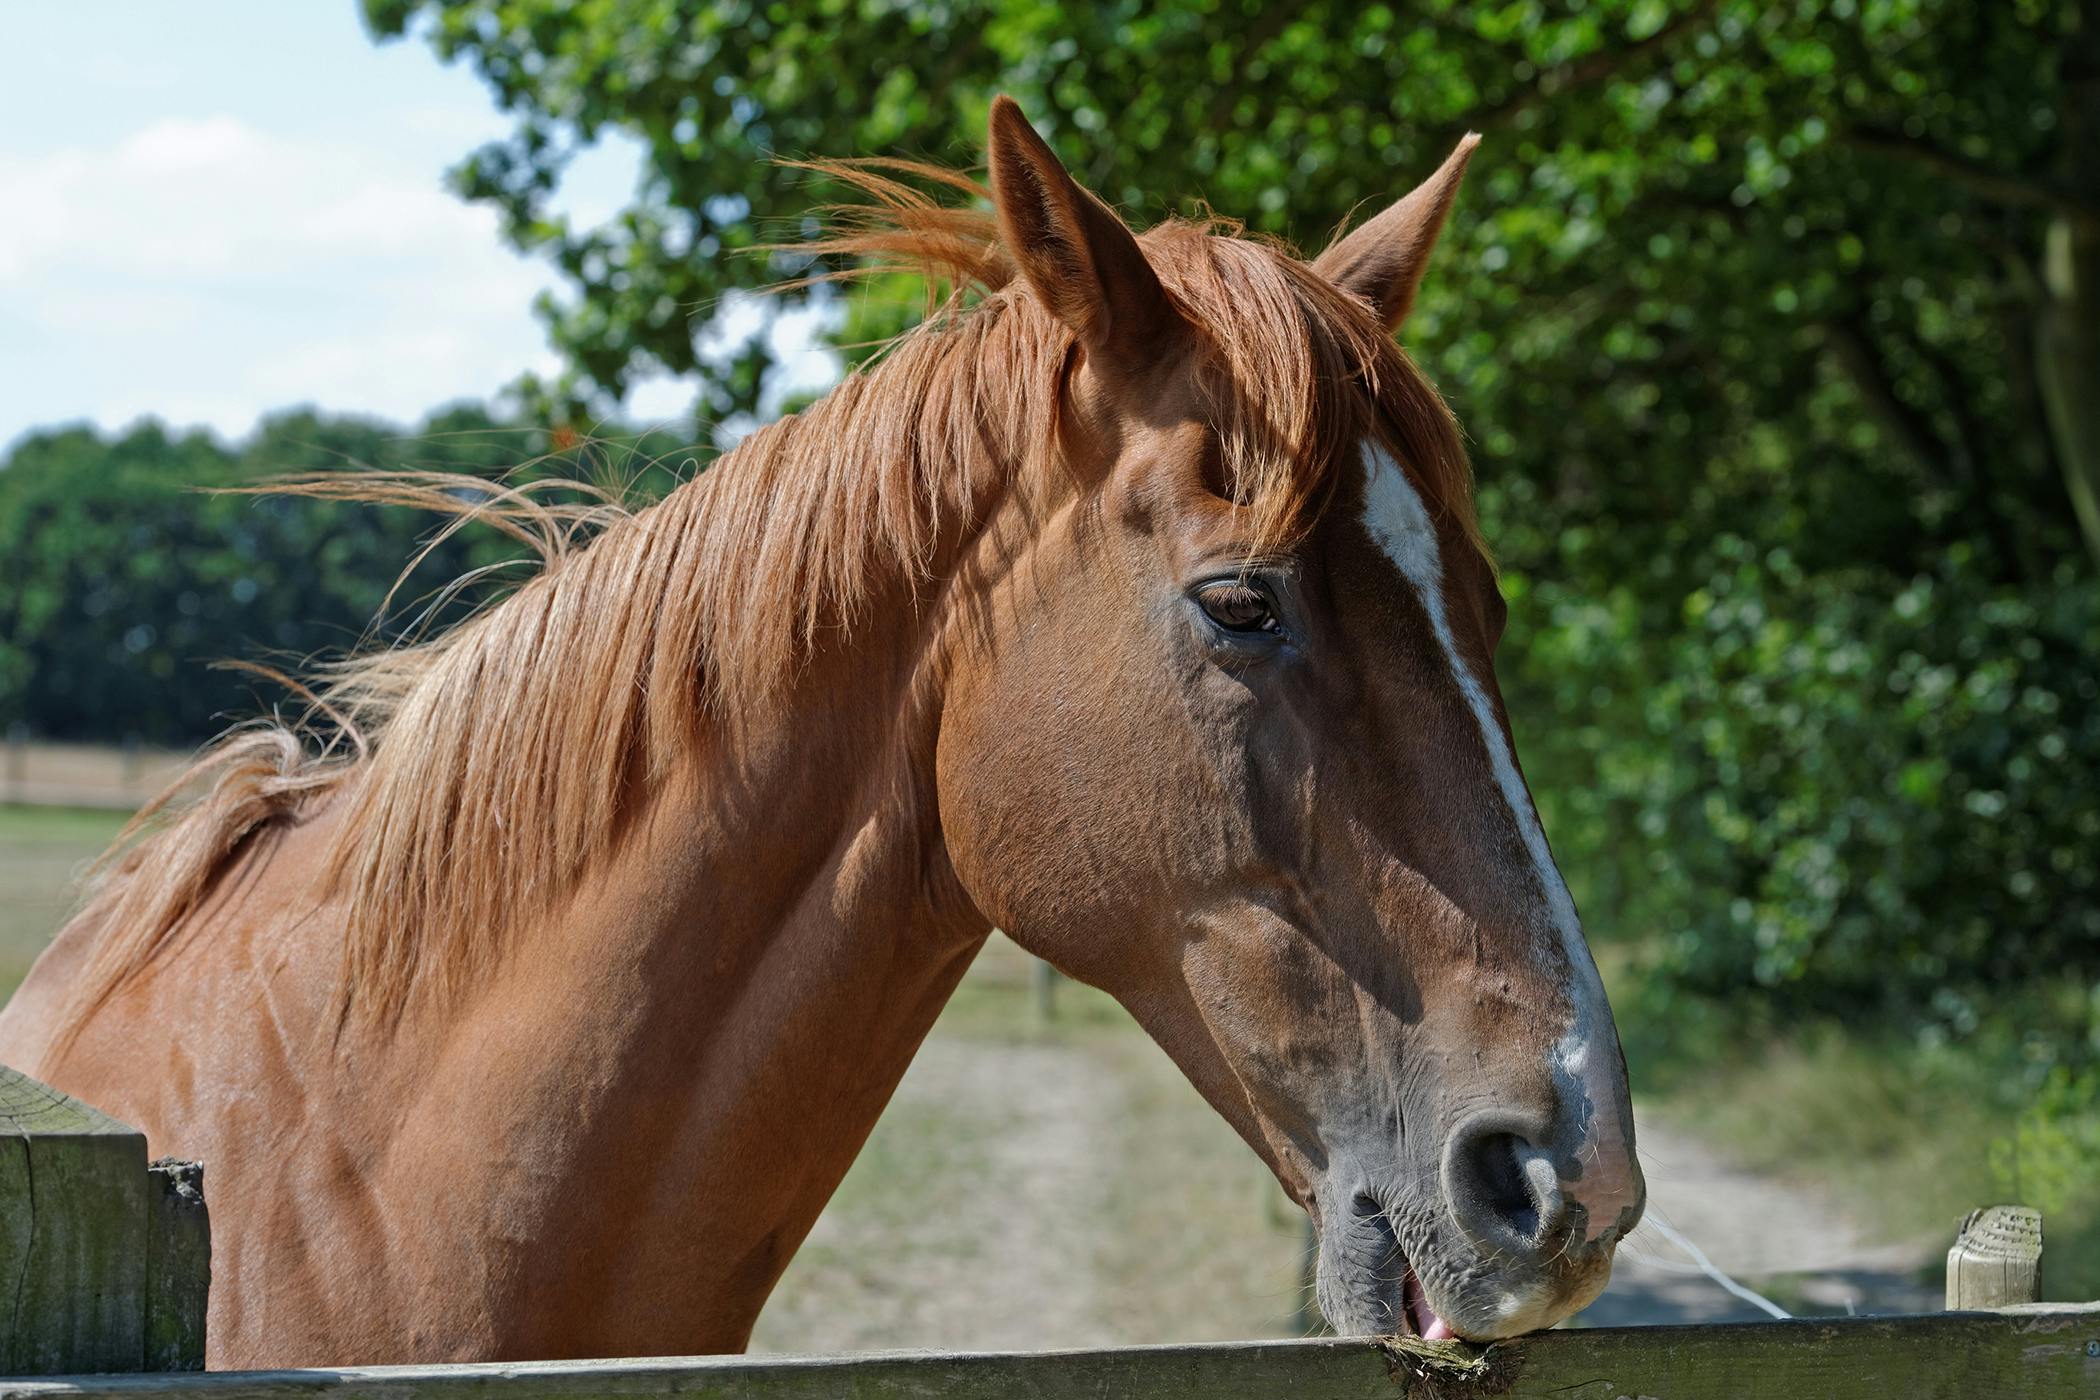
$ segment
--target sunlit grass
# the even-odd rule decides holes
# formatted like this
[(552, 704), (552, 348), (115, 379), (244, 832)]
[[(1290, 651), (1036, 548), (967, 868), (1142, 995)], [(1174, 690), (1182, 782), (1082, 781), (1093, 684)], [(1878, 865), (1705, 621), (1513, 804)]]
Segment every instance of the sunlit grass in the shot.
[(0, 1000), (9, 996), (73, 907), (80, 872), (104, 850), (127, 819), (124, 813), (81, 809), (0, 805)]
[[(1826, 1026), (1672, 1075), (1667, 1090), (1651, 1097), (1664, 1111), (1751, 1168), (1837, 1197), (1859, 1220), (1892, 1242), (1915, 1241), (1943, 1249), (1971, 1208), (2022, 1198), (2040, 1203), (2007, 1151), (2018, 1118), (1988, 1066), (1974, 1057), (1926, 1053), (1904, 1036)], [(2051, 1202), (2045, 1221), (2045, 1297), (2076, 1300), (2100, 1297), (2100, 1167), (2090, 1189)]]

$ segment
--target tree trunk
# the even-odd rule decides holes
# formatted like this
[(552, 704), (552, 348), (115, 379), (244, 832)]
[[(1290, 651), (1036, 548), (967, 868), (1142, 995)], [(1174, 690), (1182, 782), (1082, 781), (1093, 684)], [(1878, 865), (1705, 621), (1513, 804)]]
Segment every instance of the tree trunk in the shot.
[[(2100, 563), (2100, 220), (2083, 211), (2063, 211), (2053, 215), (2047, 228), (2042, 271), (2042, 298), (2036, 322), (2036, 370), (2049, 428), (2081, 531), (2096, 563)], [(2083, 0), (2079, 29), (2069, 37), (2061, 62), (2065, 90), (2062, 135), (2064, 184), (2072, 190), (2100, 190), (2100, 0)]]

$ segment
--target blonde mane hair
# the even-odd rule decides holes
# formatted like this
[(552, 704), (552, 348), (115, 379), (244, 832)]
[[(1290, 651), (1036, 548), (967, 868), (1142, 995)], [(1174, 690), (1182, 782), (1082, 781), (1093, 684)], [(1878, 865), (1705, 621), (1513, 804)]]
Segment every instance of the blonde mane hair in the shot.
[[(839, 162), (808, 167), (857, 191), (863, 202), (832, 210), (832, 231), (800, 250), (846, 268), (823, 279), (908, 269), (928, 280), (934, 313), (806, 411), (767, 426), (654, 505), (633, 510), (608, 493), (557, 504), (543, 489), (443, 474), (343, 473), (271, 484), (292, 493), (419, 506), (502, 528), (537, 548), (544, 567), (503, 601), (437, 637), (324, 666), (302, 686), (314, 725), (255, 724), (225, 735), (126, 829), (82, 918), (103, 928), (69, 1020), (77, 1024), (166, 946), (242, 846), (279, 820), (343, 803), (319, 897), (345, 901), (344, 1007), (393, 1016), (419, 995), (451, 996), (484, 976), (521, 927), (570, 892), (616, 840), (621, 818), (707, 728), (758, 723), (816, 648), (846, 645), (879, 588), (931, 583), (941, 541), (958, 539), (1013, 480), (1057, 468), (1059, 406), (1074, 339), (1020, 283), (977, 183), (937, 167), (897, 162)], [(1282, 250), (1217, 219), (1162, 223), (1141, 240), (1171, 299), (1200, 334), (1226, 481), (1262, 549), (1284, 549), (1315, 519), (1359, 441), (1376, 434), (1410, 467), (1429, 500), (1473, 533), (1468, 470), (1450, 413), (1368, 310)], [(204, 796), (169, 820), (171, 795), (203, 785)], [(924, 187), (961, 194), (967, 204), (940, 203)]]

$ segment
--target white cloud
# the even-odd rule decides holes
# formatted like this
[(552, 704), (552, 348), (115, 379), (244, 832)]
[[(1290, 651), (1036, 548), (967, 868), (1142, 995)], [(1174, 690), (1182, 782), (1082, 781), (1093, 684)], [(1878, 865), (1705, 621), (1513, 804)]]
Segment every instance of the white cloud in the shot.
[(155, 123), (120, 144), (115, 155), (122, 166), (146, 176), (209, 169), (225, 169), (263, 155), (267, 144), (262, 137), (231, 117), (221, 115), (195, 119), (174, 118)]
[(273, 137), (227, 117), (162, 120), (103, 150), (65, 149), (28, 159), (0, 160), (0, 186), (11, 193), (0, 209), (0, 276), (10, 284), (29, 277), (66, 279), (94, 275), (230, 275), (242, 280), (324, 277), (333, 259), (348, 258), (367, 264), (386, 259), (453, 265), (468, 259), (514, 258), (497, 244), (494, 212), (467, 206), (439, 187), (433, 171), (403, 169), (353, 145), (319, 139)]
[(424, 164), (333, 137), (273, 135), (227, 115), (156, 120), (100, 147), (75, 146), (0, 159), (0, 319), (17, 328), (0, 340), (0, 372), (13, 387), (0, 411), (0, 438), (40, 421), (85, 415), (112, 424), (145, 412), (200, 416), (223, 431), (241, 432), (270, 407), (307, 401), (409, 418), (453, 397), (491, 394), (525, 368), (552, 368), (530, 303), (555, 275), (503, 246), (493, 211), (461, 203), (438, 183), (445, 144)]
[[(230, 51), (171, 22), (168, 34), (134, 36), (133, 53), (90, 64), (78, 43), (55, 46), (72, 66), (31, 75), (31, 88), (0, 96), (0, 449), (30, 427), (86, 418), (113, 429), (145, 414), (242, 435), (267, 411), (304, 403), (409, 421), (450, 400), (494, 395), (523, 371), (558, 368), (530, 306), (559, 276), (504, 245), (494, 210), (465, 204), (443, 187), (443, 170), (508, 124), (469, 75), (432, 64), (411, 45), (377, 50), (328, 38), (340, 65), (293, 80), (259, 56), (316, 44), (276, 30), (314, 11), (258, 5), (249, 50)], [(769, 399), (830, 384), (839, 366), (811, 341), (830, 312), (820, 307), (777, 316), (752, 304), (719, 342), (766, 334), (784, 362)], [(608, 136), (572, 165), (555, 206), (586, 223), (611, 215), (632, 192), (641, 150), (632, 140)], [(691, 385), (661, 377), (635, 386), (627, 411), (641, 422), (676, 421), (692, 406)], [(26, 120), (59, 95), (94, 100), (73, 125)], [(223, 109), (178, 110), (201, 93)]]

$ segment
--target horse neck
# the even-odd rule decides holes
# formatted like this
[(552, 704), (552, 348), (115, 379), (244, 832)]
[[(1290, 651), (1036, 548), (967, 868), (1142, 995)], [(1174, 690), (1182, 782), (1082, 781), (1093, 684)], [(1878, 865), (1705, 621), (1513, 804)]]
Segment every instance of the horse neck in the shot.
[[(407, 1200), (447, 1199), (429, 1215), (432, 1242), (529, 1238), (536, 1278), (557, 1266), (587, 1285), (563, 1294), (559, 1318), (524, 1296), (495, 1309), (523, 1348), (556, 1346), (585, 1312), (604, 1324), (588, 1345), (646, 1351), (738, 1345), (774, 1280), (845, 1171), (988, 928), (948, 869), (932, 795), (938, 649), (920, 612), (899, 598), (847, 647), (814, 660), (769, 719), (703, 738), (652, 788), (605, 866), (517, 947), (497, 976), (453, 1012), (388, 1051), (390, 1079), (418, 1103), (387, 1148)], [(456, 1144), (479, 1139), (487, 1175), (474, 1179)], [(733, 1280), (719, 1282), (723, 1257), (747, 1261)]]

